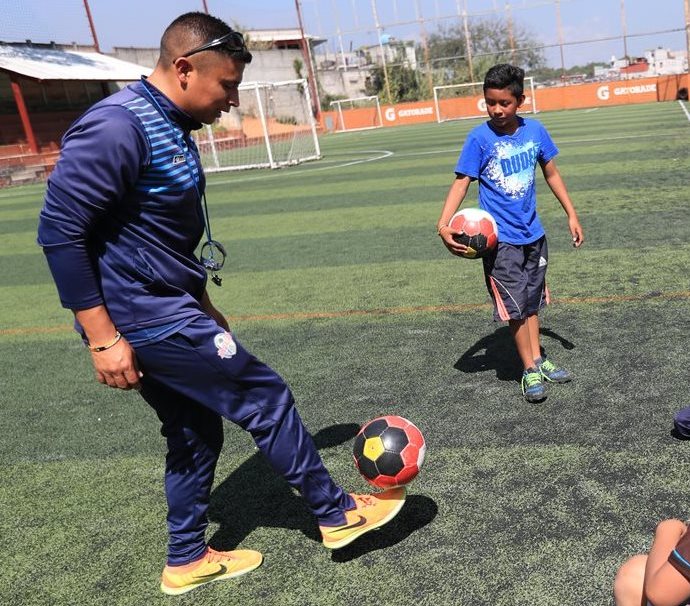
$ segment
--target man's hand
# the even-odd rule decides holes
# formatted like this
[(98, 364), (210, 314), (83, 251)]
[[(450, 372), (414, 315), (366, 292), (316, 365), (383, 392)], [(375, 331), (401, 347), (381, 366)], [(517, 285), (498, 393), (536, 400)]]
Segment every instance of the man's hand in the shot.
[(75, 317), (85, 334), (91, 353), (97, 380), (111, 387), (122, 389), (138, 389), (140, 385), (140, 379), (143, 375), (138, 368), (134, 350), (126, 340), (116, 329), (104, 305), (98, 305), (91, 308), (80, 310), (74, 310)]
[(227, 331), (230, 331), (229, 323), (223, 314), (214, 307), (209, 308), (211, 309), (205, 309), (206, 313), (222, 328)]
[(140, 378), (144, 375), (138, 368), (134, 350), (125, 339), (121, 338), (116, 344), (103, 351), (91, 353), (97, 380), (101, 383), (112, 387), (127, 390), (140, 388)]
[(229, 332), (230, 330), (229, 323), (223, 314), (213, 306), (207, 292), (205, 290), (201, 300), (201, 305), (204, 312), (214, 320), (220, 327)]

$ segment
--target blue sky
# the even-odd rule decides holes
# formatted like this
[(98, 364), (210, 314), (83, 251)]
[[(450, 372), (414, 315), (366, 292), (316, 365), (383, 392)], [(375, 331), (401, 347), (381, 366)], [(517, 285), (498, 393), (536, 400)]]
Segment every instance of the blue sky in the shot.
[[(399, 38), (419, 40), (422, 34), (419, 18), (433, 20), (423, 25), (428, 35), (442, 25), (450, 25), (459, 8), (466, 4), (470, 19), (510, 13), (516, 24), (532, 33), (533, 38), (555, 46), (547, 51), (547, 60), (554, 67), (560, 66), (557, 8), (554, 0), (376, 0), (379, 21), (384, 32)], [(89, 0), (101, 48), (107, 52), (114, 46), (156, 46), (164, 27), (178, 15), (189, 10), (203, 10), (203, 2), (194, 0)], [(91, 39), (82, 0), (3, 0), (3, 19), (0, 25), (0, 40), (23, 40), (90, 43)], [(336, 53), (342, 44), (344, 49), (378, 43), (371, 0), (301, 0), (305, 31), (329, 39), (321, 49)], [(649, 32), (684, 28), (683, 0), (624, 0), (628, 54), (642, 55), (645, 50), (659, 46), (680, 50), (686, 50), (685, 31), (652, 35), (641, 35)], [(566, 43), (622, 36), (621, 0), (560, 0), (560, 11), (563, 39)], [(248, 29), (297, 27), (295, 0), (206, 0), (210, 12), (229, 22)], [(620, 39), (605, 42), (563, 45), (565, 67), (592, 61), (607, 61), (612, 55), (623, 56), (624, 43)]]

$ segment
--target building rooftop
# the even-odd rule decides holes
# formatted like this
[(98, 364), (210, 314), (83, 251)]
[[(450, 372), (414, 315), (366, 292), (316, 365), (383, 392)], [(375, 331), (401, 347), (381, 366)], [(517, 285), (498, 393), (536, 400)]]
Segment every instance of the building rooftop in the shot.
[[(297, 28), (284, 28), (282, 29), (271, 29), (249, 30), (244, 32), (245, 36), (251, 41), (260, 42), (273, 42), (277, 47), (289, 43), (299, 43), (302, 38), (301, 31)], [(315, 36), (309, 34), (305, 34), (305, 38), (311, 42), (312, 46), (316, 46), (327, 41), (327, 39)]]
[(38, 46), (27, 44), (8, 44), (0, 43), (0, 71), (10, 72), (39, 80), (79, 80), (102, 81), (134, 81), (151, 72), (150, 68), (118, 59), (100, 53), (57, 49), (52, 47)]

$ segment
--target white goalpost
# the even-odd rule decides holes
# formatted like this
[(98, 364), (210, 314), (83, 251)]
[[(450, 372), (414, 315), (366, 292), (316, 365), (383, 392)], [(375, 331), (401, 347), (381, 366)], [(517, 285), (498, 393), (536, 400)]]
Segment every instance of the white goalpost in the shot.
[[(353, 98), (341, 99), (330, 102), (330, 107), (335, 107), (337, 114), (337, 119), (335, 131), (340, 132), (379, 128), (383, 126), (383, 120), (378, 96), (364, 96)], [(343, 109), (348, 110), (346, 122)]]
[[(483, 95), (483, 82), (435, 86), (433, 90), (437, 119), (439, 123), (447, 121), (481, 117), (486, 117), (486, 106)], [(537, 113), (537, 102), (533, 77), (526, 77), (524, 90), (525, 94), (525, 101), (520, 109), (520, 113)]]
[(316, 123), (312, 113), (309, 89), (306, 79), (278, 82), (249, 82), (240, 85), (240, 105), (221, 117), (217, 122), (199, 131), (195, 137), (205, 171), (212, 172), (258, 168), (276, 168), (321, 158)]

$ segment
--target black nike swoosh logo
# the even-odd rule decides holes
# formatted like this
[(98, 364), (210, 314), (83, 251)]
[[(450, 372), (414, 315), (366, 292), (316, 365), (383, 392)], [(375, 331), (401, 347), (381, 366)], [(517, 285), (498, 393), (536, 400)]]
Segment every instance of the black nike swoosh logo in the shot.
[(366, 518), (360, 515), (358, 516), (359, 520), (356, 522), (347, 526), (342, 527), (332, 530), (331, 533), (339, 532), (344, 531), (362, 526), (367, 522)]
[(206, 580), (210, 579), (226, 574), (227, 570), (226, 566), (219, 564), (220, 569), (215, 572), (209, 574), (203, 575), (195, 575), (194, 578), (200, 580)]

